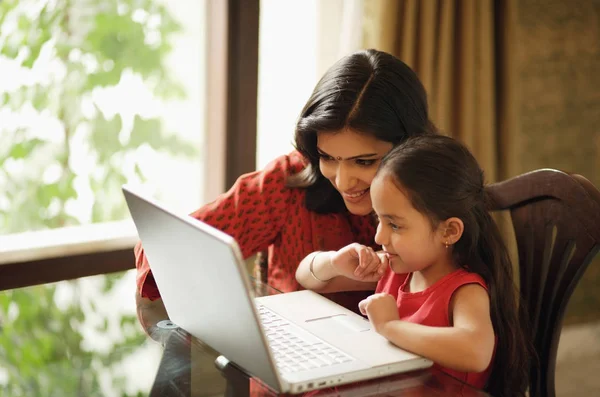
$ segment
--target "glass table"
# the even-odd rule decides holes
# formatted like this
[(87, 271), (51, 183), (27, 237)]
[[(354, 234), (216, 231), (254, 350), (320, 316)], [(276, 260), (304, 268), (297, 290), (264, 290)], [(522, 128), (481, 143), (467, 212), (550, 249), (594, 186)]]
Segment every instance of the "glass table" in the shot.
[[(150, 337), (163, 345), (163, 355), (149, 396), (163, 397), (220, 396), (278, 396), (276, 392), (263, 385), (258, 379), (252, 377), (214, 350), (167, 319), (162, 319), (148, 329)], [(472, 397), (487, 396), (489, 395), (461, 382), (438, 370), (432, 368), (422, 370), (310, 392), (304, 395), (317, 396), (455, 396)], [(256, 297), (281, 293), (255, 279), (250, 279)]]

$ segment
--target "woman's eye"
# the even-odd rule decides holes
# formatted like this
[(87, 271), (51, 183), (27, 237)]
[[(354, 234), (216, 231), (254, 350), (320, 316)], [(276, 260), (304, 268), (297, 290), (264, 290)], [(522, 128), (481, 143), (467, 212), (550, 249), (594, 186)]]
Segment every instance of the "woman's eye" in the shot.
[(355, 163), (361, 166), (370, 166), (374, 164), (376, 160), (365, 160), (357, 159)]
[(326, 161), (332, 161), (334, 160), (333, 157), (323, 154), (319, 153), (318, 155), (321, 160)]

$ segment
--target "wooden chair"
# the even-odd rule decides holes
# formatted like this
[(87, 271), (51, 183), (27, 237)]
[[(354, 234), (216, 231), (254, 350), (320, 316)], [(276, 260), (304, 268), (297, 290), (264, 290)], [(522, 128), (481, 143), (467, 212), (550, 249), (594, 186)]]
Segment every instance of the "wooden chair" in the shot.
[(534, 346), (538, 355), (539, 368), (531, 368), (530, 397), (555, 397), (555, 368), (557, 352), (565, 309), (574, 290), (589, 264), (600, 249), (600, 191), (582, 176), (549, 169), (541, 169), (521, 175), (486, 187), (492, 202), (490, 210), (510, 210), (518, 249), (520, 284), (520, 293), (526, 305), (531, 323)]

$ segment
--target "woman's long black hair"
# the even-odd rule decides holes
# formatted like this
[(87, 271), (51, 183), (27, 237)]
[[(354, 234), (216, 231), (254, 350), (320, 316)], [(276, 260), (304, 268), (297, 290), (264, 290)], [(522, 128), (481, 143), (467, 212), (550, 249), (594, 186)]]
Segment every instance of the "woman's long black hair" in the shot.
[(436, 131), (429, 118), (426, 92), (418, 77), (411, 68), (397, 58), (385, 52), (370, 49), (357, 52), (343, 58), (333, 65), (319, 81), (299, 117), (295, 133), (295, 148), (309, 161), (309, 166), (300, 173), (289, 177), (287, 186), (307, 188), (306, 207), (310, 210), (320, 213), (343, 212), (346, 208), (340, 195), (319, 170), (319, 158), (317, 150), (317, 132), (340, 132), (347, 128), (357, 132), (371, 135), (380, 140), (397, 144), (409, 137)]

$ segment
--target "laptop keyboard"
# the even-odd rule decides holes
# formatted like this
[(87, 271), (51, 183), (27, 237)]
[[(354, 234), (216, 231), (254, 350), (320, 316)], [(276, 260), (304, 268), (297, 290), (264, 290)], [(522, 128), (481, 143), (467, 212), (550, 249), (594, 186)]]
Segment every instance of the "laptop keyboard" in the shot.
[(353, 361), (353, 358), (336, 348), (290, 322), (262, 305), (257, 305), (258, 312), (277, 366), (282, 373), (289, 373), (320, 368)]

